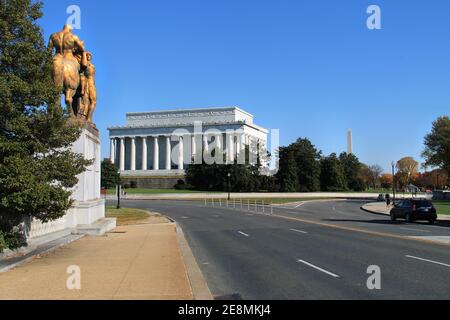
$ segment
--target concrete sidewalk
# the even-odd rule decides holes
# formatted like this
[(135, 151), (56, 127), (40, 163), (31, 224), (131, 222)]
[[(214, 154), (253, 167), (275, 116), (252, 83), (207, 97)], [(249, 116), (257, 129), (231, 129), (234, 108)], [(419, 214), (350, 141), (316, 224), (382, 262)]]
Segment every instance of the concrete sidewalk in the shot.
[[(381, 215), (385, 215), (389, 216), (390, 215), (390, 211), (392, 208), (392, 204), (388, 207), (385, 202), (372, 202), (374, 203), (369, 203), (362, 206), (361, 209), (368, 212)], [(450, 216), (446, 215), (438, 215), (438, 220), (443, 221), (450, 221)]]
[[(150, 219), (143, 224), (117, 227), (114, 231), (102, 237), (86, 237), (54, 251), (37, 257), (31, 262), (5, 273), (0, 274), (0, 299), (30, 299), (34, 300), (49, 299), (165, 299), (169, 300), (186, 299), (193, 299), (193, 294), (177, 238), (176, 225), (165, 218), (161, 217), (157, 219)], [(66, 283), (70, 275), (66, 273), (69, 266), (79, 266), (81, 271), (81, 290), (68, 290)]]

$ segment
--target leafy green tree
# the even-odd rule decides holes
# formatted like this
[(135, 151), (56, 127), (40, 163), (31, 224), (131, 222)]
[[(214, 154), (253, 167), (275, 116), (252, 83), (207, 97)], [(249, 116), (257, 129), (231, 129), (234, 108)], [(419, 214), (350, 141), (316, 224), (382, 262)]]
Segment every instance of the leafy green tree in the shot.
[(276, 175), (277, 180), (280, 186), (280, 192), (296, 192), (298, 189), (298, 179), (297, 164), (294, 157), (294, 152), (288, 147), (281, 147), (278, 152), (279, 154), (279, 169)]
[(360, 191), (363, 189), (361, 181), (359, 175), (362, 165), (358, 158), (353, 154), (349, 154), (344, 152), (339, 155), (339, 160), (343, 169), (347, 184), (348, 189), (355, 191)]
[(333, 153), (327, 157), (322, 158), (320, 162), (321, 168), (320, 180), (321, 186), (321, 191), (345, 191), (347, 188), (347, 182), (345, 176), (344, 170), (340, 162), (335, 153)]
[(425, 149), (422, 154), (425, 159), (425, 166), (431, 166), (438, 167), (447, 171), (450, 176), (450, 120), (448, 116), (443, 116), (434, 121), (432, 127), (432, 131), (425, 138)]
[[(259, 157), (257, 157), (256, 164), (253, 165), (249, 163), (249, 157), (250, 151), (248, 146), (246, 146), (245, 153), (245, 164), (238, 164), (237, 162), (230, 164), (195, 164), (189, 165), (186, 171), (186, 182), (196, 190), (213, 191), (228, 191), (228, 175), (230, 172), (230, 187), (232, 192), (255, 192), (260, 190), (261, 186), (265, 188), (269, 187), (269, 185), (262, 185), (263, 181), (268, 182), (270, 181), (272, 186), (274, 185), (273, 181), (268, 178), (264, 178), (260, 173), (261, 167)], [(226, 154), (224, 154), (224, 162), (226, 158)]]
[(320, 164), (321, 152), (317, 150), (310, 140), (303, 138), (304, 139), (299, 139), (294, 143), (289, 146), (293, 152), (295, 161), (297, 165), (298, 181), (298, 191), (303, 192), (312, 192), (320, 190)]
[(101, 187), (107, 189), (115, 188), (118, 183), (120, 183), (120, 175), (118, 170), (114, 164), (108, 159), (106, 159), (102, 161), (101, 166)]
[[(54, 85), (52, 78), (52, 57), (45, 45), (41, 28), (36, 24), (36, 20), (42, 17), (41, 7), (43, 3), (27, 0), (1, 0), (0, 5), (0, 167), (0, 210), (4, 221), (7, 216), (11, 217), (7, 222), (18, 218), (33, 217), (45, 222), (62, 217), (72, 205), (70, 188), (77, 184), (76, 176), (84, 171), (89, 162), (80, 155), (72, 153), (69, 146), (79, 137), (79, 128), (68, 124), (66, 112), (55, 105), (59, 94)], [(9, 233), (3, 223), (2, 230)]]

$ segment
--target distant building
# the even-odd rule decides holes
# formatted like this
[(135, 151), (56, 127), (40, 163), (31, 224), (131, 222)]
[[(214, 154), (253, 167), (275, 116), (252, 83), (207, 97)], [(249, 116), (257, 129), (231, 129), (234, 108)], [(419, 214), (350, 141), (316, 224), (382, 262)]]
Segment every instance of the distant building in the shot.
[(347, 135), (347, 154), (353, 154), (352, 136), (352, 131), (353, 130), (349, 129)]
[[(197, 151), (203, 155), (203, 151), (207, 149), (211, 150), (217, 142), (226, 153), (228, 161), (232, 162), (247, 145), (260, 145), (267, 146), (267, 140), (268, 130), (253, 123), (253, 115), (237, 107), (223, 107), (221, 108), (189, 109), (136, 113), (127, 113), (127, 124), (123, 126), (115, 126), (108, 128), (110, 135), (110, 160), (117, 166), (124, 181), (139, 187), (172, 188), (178, 180), (185, 178), (185, 169), (192, 163)], [(195, 127), (201, 124), (200, 131)]]

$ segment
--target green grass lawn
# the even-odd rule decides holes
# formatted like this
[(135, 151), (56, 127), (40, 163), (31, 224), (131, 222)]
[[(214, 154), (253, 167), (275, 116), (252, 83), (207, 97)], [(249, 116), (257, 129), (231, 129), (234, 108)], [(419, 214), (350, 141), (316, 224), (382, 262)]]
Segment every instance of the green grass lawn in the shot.
[(438, 214), (446, 215), (450, 215), (450, 201), (433, 201), (433, 203), (436, 209)]
[(106, 217), (111, 218), (117, 218), (117, 225), (119, 226), (121, 225), (133, 223), (145, 220), (150, 217), (149, 216), (148, 212), (147, 212), (143, 210), (127, 208), (116, 209), (116, 207), (108, 206), (106, 208)]

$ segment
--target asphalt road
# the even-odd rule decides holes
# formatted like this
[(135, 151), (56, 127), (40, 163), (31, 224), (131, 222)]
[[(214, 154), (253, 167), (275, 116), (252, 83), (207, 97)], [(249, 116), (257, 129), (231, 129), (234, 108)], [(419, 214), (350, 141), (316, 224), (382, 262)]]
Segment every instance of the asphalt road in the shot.
[[(137, 200), (123, 200), (122, 206), (149, 209), (167, 215), (180, 225), (214, 296), (218, 299), (430, 299), (450, 299), (450, 243), (435, 243), (428, 240), (448, 241), (450, 237), (450, 226), (415, 223), (390, 222), (388, 217), (375, 215), (359, 210), (363, 202), (353, 201), (312, 202), (294, 204), (275, 208), (272, 215), (267, 207), (264, 215), (260, 206), (257, 214), (253, 205), (249, 210), (247, 204), (225, 207), (197, 202)], [(381, 273), (381, 289), (369, 290), (366, 283), (370, 275), (367, 271), (368, 266), (379, 266)]]

